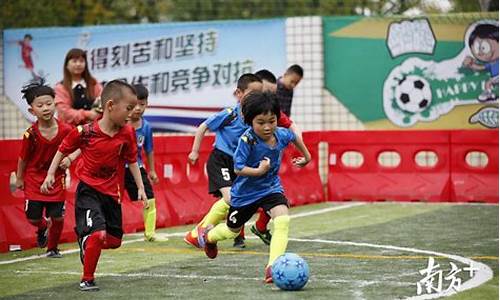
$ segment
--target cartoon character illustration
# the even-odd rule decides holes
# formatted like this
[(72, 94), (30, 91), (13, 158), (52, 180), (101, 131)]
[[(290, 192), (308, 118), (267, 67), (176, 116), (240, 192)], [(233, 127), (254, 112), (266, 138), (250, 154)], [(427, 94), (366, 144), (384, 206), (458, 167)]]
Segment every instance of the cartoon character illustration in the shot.
[(478, 100), (482, 102), (495, 100), (499, 97), (493, 91), (493, 86), (498, 85), (499, 65), (499, 49), (498, 40), (499, 30), (498, 25), (490, 24), (478, 24), (469, 36), (468, 44), (473, 57), (469, 56), (466, 56), (463, 62), (463, 66), (471, 69), (475, 71), (488, 71), (491, 77), (485, 84), (483, 92), (478, 96)]

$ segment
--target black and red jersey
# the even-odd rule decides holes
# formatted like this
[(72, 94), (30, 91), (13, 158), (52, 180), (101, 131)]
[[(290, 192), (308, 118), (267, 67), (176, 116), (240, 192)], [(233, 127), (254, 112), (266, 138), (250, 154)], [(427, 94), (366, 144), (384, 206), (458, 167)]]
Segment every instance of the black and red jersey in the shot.
[(26, 162), (26, 166), (24, 174), (24, 193), (26, 198), (30, 200), (51, 201), (65, 201), (65, 196), (64, 176), (65, 171), (58, 168), (55, 174), (55, 182), (53, 187), (48, 194), (41, 193), (40, 188), (46, 176), (51, 163), (54, 156), (57, 151), (59, 146), (68, 133), (71, 131), (72, 127), (69, 125), (56, 119), (58, 128), (56, 136), (49, 140), (41, 135), (38, 122), (33, 123), (31, 127), (27, 129), (23, 136), (21, 152), (19, 158)]
[(96, 190), (119, 201), (124, 179), (124, 171), (125, 163), (133, 163), (137, 161), (137, 149), (136, 136), (134, 128), (128, 124), (123, 127), (112, 137), (102, 132), (97, 121), (92, 122), (92, 123), (78, 126), (71, 131), (63, 141), (59, 149), (65, 156), (80, 148), (81, 154), (76, 166), (76, 176), (82, 181)]

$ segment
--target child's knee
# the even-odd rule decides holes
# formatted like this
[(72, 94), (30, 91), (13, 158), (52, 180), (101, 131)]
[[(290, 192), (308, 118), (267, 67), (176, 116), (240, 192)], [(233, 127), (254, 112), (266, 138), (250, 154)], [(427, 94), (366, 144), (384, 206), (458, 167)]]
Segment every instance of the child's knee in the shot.
[(278, 215), (275, 219), (274, 217), (274, 224), (275, 228), (288, 228), (290, 221), (290, 216), (288, 215), (283, 215), (279, 216)]

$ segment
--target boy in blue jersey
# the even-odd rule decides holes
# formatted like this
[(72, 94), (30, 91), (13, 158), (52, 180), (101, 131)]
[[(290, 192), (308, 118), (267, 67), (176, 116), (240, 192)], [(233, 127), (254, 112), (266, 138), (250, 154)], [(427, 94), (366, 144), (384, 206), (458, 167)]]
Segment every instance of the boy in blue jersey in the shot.
[[(148, 122), (142, 117), (147, 106), (148, 96), (148, 91), (142, 84), (135, 84), (134, 88), (137, 94), (138, 102), (133, 111), (130, 118), (130, 124), (135, 128), (138, 148), (137, 160), (141, 173), (146, 195), (148, 200), (145, 204), (143, 213), (145, 230), (144, 232), (145, 240), (150, 242), (155, 241), (156, 213), (155, 199), (152, 187), (150, 181), (157, 184), (159, 180), (154, 168), (153, 138), (152, 134), (152, 130)], [(125, 187), (132, 201), (138, 200), (138, 190), (131, 172), (127, 166), (125, 173)], [(145, 171), (144, 163), (142, 159), (142, 149), (144, 149), (149, 167), (149, 173)]]
[[(207, 162), (207, 172), (209, 183), (209, 193), (220, 199), (214, 203), (209, 211), (198, 225), (191, 231), (187, 233), (184, 239), (185, 242), (195, 247), (200, 248), (198, 239), (197, 228), (204, 228), (210, 225), (215, 225), (225, 219), (229, 208), (230, 194), (231, 185), (236, 176), (233, 170), (233, 154), (238, 142), (239, 137), (243, 134), (248, 127), (244, 122), (240, 110), (240, 102), (250, 91), (262, 91), (262, 82), (258, 77), (250, 73), (240, 75), (234, 95), (237, 99), (238, 103), (235, 107), (226, 109), (210, 117), (199, 126), (195, 134), (192, 150), (188, 156), (189, 161), (193, 164), (198, 160), (200, 146), (205, 133), (209, 130), (216, 135), (214, 147)], [(234, 247), (245, 247), (243, 234), (243, 230), (241, 235), (235, 236)]]
[(288, 203), (278, 175), (283, 151), (291, 141), (304, 156), (293, 159), (293, 163), (299, 167), (305, 166), (311, 159), (310, 154), (304, 144), (297, 141), (297, 137), (291, 130), (277, 127), (277, 121), (280, 114), (279, 104), (276, 95), (269, 93), (253, 92), (246, 97), (242, 107), (245, 123), (251, 125), (240, 138), (233, 157), (234, 161), (234, 171), (237, 176), (231, 189), (231, 201), (226, 223), (222, 223), (213, 228), (199, 228), (198, 232), (200, 244), (209, 258), (216, 258), (218, 251), (216, 242), (236, 237), (244, 225), (260, 207), (269, 213), (274, 222), (274, 229), (271, 241), (269, 259), (265, 271), (265, 283), (272, 283), (271, 266), (275, 259), (284, 253), (287, 247), (289, 222), (288, 209)]

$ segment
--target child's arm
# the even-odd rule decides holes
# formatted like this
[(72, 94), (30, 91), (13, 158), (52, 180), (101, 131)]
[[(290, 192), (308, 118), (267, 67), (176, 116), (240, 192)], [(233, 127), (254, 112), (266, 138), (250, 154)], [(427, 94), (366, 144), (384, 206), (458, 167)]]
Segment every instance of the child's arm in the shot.
[(155, 184), (159, 182), (159, 180), (155, 170), (154, 157), (154, 152), (152, 151), (148, 152), (150, 153), (146, 153), (149, 169), (149, 179)]
[(208, 129), (208, 127), (204, 121), (203, 123), (199, 125), (195, 134), (195, 137), (193, 142), (192, 149), (188, 156), (188, 160), (193, 164), (198, 160), (199, 156), (199, 151), (201, 144), (202, 141), (205, 134)]
[(55, 179), (55, 173), (60, 163), (64, 156), (64, 154), (58, 150), (55, 155), (52, 161), (48, 171), (45, 179), (40, 188), (41, 193), (48, 193), (50, 189), (52, 189)]
[(18, 160), (18, 164), (16, 174), (16, 187), (19, 189), (23, 190), (24, 188), (24, 173), (26, 166), (27, 162), (20, 158)]
[(477, 64), (474, 59), (470, 56), (466, 56), (463, 62), (463, 66), (466, 67), (467, 67), (475, 71), (481, 71), (485, 70), (485, 66), (481, 64)]
[(145, 193), (144, 187), (140, 170), (137, 161), (133, 163), (129, 164), (129, 169), (131, 173), (132, 174), (137, 187), (138, 187), (138, 199), (142, 200), (144, 203), (144, 207), (148, 208), (148, 203), (146, 194)]
[(59, 165), (60, 168), (64, 170), (69, 168), (70, 167), (72, 162), (81, 154), (81, 150), (79, 149), (77, 149), (77, 150), (62, 159), (60, 164)]
[(300, 152), (302, 153), (303, 157), (299, 157), (295, 158), (292, 159), (293, 164), (299, 167), (303, 167), (309, 163), (311, 159), (311, 156), (308, 150), (303, 141), (301, 133), (293, 124), (290, 128), (290, 130), (294, 133), (296, 137), (293, 143)]
[(234, 171), (236, 175), (241, 176), (252, 176), (256, 177), (257, 176), (261, 176), (268, 172), (270, 168), (270, 160), (268, 157), (264, 157), (264, 159), (260, 161), (258, 168), (254, 168), (246, 166), (241, 169), (242, 170), (235, 169)]

